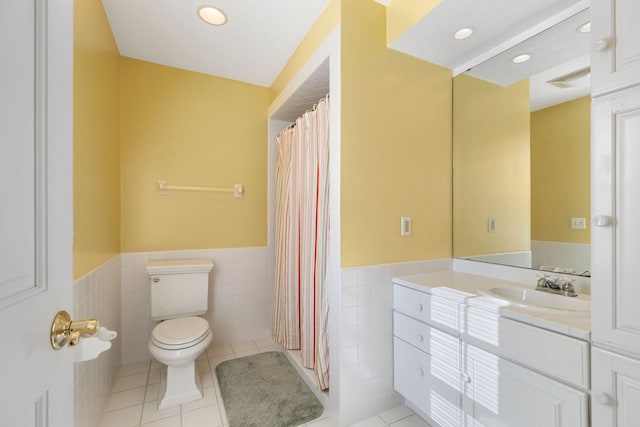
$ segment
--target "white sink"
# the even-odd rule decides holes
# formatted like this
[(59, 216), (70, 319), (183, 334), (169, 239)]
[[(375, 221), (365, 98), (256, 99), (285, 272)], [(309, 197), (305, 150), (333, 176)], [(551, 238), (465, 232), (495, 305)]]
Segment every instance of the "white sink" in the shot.
[(505, 300), (511, 305), (523, 307), (536, 311), (542, 311), (552, 313), (576, 315), (589, 315), (591, 307), (590, 299), (583, 297), (569, 297), (528, 289), (513, 287), (497, 287), (486, 290), (477, 290), (481, 294), (495, 299)]

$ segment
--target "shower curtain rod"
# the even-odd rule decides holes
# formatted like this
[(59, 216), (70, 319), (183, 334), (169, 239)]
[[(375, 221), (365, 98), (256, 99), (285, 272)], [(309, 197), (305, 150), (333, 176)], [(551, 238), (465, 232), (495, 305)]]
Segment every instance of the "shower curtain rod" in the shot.
[(234, 198), (243, 198), (243, 184), (235, 184), (233, 188), (219, 188), (215, 187), (193, 186), (167, 185), (165, 180), (158, 180), (157, 182), (159, 195), (167, 195), (167, 191), (189, 191), (212, 192), (225, 192), (234, 193)]
[[(286, 130), (292, 129), (296, 127), (296, 121), (295, 121), (283, 129), (283, 131)], [(318, 103), (317, 103), (313, 105), (313, 106), (310, 110), (306, 110), (305, 113), (309, 111), (315, 111), (318, 105)], [(327, 94), (322, 98), (317, 102), (323, 101), (321, 100), (325, 99), (329, 100), (329, 94)], [(302, 117), (302, 115), (298, 117), (298, 118)]]

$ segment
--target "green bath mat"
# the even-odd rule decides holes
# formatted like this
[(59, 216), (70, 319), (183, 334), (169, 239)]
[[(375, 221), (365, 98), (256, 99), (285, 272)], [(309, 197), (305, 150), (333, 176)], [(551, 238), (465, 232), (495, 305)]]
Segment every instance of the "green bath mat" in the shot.
[(230, 427), (294, 427), (319, 417), (323, 411), (322, 406), (282, 353), (273, 351), (221, 362), (216, 368), (216, 374)]

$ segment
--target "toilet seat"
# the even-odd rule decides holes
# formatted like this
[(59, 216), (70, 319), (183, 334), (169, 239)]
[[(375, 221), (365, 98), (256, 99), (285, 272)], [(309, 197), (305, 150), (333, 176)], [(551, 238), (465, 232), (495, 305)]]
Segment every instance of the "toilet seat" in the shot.
[(195, 346), (206, 339), (211, 333), (209, 325), (205, 319), (198, 317), (186, 317), (167, 320), (160, 323), (152, 330), (151, 340), (154, 345), (160, 348), (170, 350), (180, 350)]

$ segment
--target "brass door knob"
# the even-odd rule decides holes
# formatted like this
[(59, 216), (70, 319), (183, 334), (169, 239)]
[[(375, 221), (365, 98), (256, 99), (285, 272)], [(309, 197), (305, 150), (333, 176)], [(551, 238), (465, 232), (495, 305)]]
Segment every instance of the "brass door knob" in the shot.
[(78, 321), (72, 321), (69, 314), (64, 310), (58, 312), (54, 318), (51, 327), (51, 331), (50, 338), (52, 347), (57, 351), (68, 344), (72, 346), (77, 344), (80, 338), (86, 338), (95, 334), (99, 328), (99, 321), (95, 319), (90, 319)]

